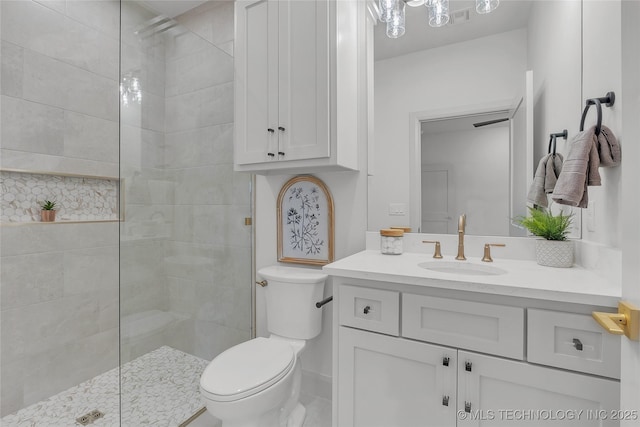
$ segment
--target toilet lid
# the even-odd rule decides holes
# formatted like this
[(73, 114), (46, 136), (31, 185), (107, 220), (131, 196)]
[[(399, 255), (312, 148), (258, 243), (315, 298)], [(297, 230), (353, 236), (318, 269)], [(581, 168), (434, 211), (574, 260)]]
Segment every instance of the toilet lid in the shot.
[(230, 348), (219, 355), (208, 365), (201, 377), (200, 385), (202, 389), (210, 399), (221, 401), (232, 401), (254, 394), (267, 388), (278, 381), (291, 370), (295, 362), (295, 355), (291, 345), (285, 342), (258, 337)]

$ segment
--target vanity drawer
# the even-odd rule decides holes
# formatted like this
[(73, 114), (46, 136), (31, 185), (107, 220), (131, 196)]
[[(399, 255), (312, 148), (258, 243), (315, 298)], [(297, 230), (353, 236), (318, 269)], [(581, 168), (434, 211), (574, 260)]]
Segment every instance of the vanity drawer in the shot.
[(342, 325), (398, 336), (399, 334), (399, 292), (345, 285), (341, 285), (339, 292), (339, 310), (340, 324)]
[(528, 362), (536, 363), (613, 378), (620, 379), (620, 336), (610, 334), (600, 327), (594, 319), (589, 315), (559, 312), (536, 309), (528, 309)]
[(524, 309), (522, 308), (410, 294), (403, 294), (402, 299), (403, 310), (402, 319), (402, 336), (415, 339), (522, 360), (524, 356)]

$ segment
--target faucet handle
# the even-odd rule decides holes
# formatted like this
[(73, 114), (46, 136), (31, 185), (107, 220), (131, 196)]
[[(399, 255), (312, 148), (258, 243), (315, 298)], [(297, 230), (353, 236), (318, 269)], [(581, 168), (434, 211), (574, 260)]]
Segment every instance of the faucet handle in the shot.
[(484, 245), (484, 253), (483, 257), (480, 261), (489, 262), (493, 262), (493, 260), (490, 253), (490, 247), (492, 246), (499, 247), (503, 247), (507, 246), (505, 244), (497, 243), (488, 243)]
[(441, 253), (441, 245), (439, 241), (434, 241), (424, 240), (426, 241), (422, 241), (422, 243), (435, 243), (435, 249), (434, 253), (433, 258), (439, 259), (443, 258), (443, 257)]

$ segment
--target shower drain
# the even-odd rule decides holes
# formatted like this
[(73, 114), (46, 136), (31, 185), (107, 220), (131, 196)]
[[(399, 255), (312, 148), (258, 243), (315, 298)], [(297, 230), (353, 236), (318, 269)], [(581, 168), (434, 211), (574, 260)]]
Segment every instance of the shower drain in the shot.
[(100, 418), (104, 417), (104, 413), (98, 410), (94, 410), (90, 412), (75, 419), (81, 425), (85, 426), (92, 423), (96, 420)]

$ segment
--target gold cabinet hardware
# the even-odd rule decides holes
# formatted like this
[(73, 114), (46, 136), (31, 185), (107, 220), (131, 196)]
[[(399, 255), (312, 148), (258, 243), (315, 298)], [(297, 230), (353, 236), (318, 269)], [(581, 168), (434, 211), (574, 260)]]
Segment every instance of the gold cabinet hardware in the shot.
[(249, 226), (252, 225), (252, 218), (250, 217), (245, 217), (244, 220), (244, 224), (245, 226)]
[(606, 330), (610, 333), (618, 335), (625, 335), (630, 339), (636, 341), (640, 340), (640, 309), (639, 309), (628, 302), (620, 301), (618, 304), (618, 313), (596, 312), (592, 312), (593, 318)]
[(262, 287), (266, 287), (268, 284), (269, 283), (265, 280), (261, 280), (263, 281), (257, 281), (255, 282), (256, 284), (261, 286)]
[(434, 253), (433, 258), (439, 259), (443, 258), (442, 254), (441, 253), (441, 245), (439, 241), (434, 241), (424, 240), (426, 241), (422, 241), (422, 243), (434, 243), (435, 245), (435, 249)]
[(507, 246), (505, 244), (495, 243), (488, 243), (484, 245), (484, 252), (483, 257), (480, 261), (489, 262), (493, 262), (493, 260), (491, 256), (490, 249), (491, 246), (499, 247), (503, 247)]

